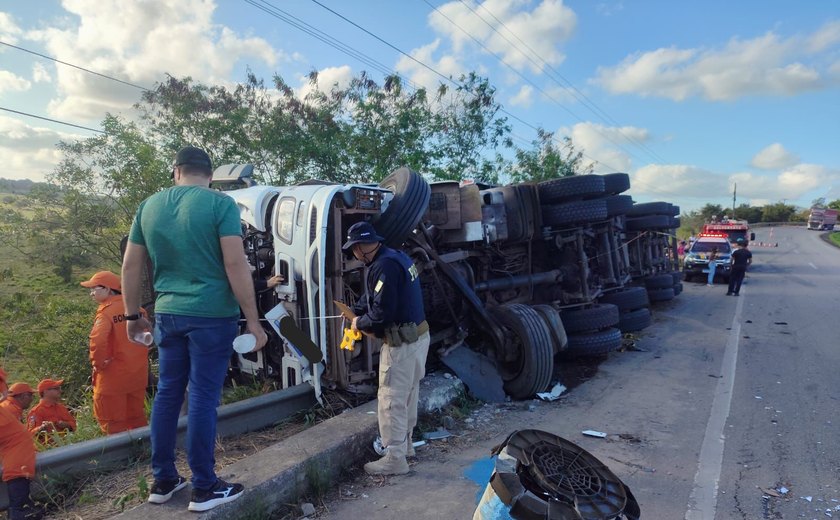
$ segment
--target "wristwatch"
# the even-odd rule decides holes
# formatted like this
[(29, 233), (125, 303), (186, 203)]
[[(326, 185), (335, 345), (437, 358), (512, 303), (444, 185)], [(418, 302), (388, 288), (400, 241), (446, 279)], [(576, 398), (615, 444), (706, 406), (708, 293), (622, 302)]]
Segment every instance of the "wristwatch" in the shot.
[(127, 321), (135, 321), (140, 319), (140, 315), (138, 314), (133, 314), (129, 315), (124, 315), (124, 319)]

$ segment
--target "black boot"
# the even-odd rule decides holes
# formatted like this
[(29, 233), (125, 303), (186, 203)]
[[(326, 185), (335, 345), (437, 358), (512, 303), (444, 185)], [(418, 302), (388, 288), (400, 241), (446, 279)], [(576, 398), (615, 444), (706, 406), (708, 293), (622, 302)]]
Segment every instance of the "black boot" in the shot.
[(41, 520), (44, 515), (44, 511), (33, 502), (30, 497), (30, 480), (26, 478), (22, 477), (7, 482), (9, 502), (8, 516), (9, 520)]

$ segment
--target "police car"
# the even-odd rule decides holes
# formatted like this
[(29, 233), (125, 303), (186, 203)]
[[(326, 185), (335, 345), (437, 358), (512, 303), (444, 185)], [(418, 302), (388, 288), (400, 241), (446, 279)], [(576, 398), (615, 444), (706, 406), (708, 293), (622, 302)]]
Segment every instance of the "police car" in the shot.
[(709, 272), (709, 258), (713, 250), (717, 249), (715, 277), (719, 277), (728, 282), (731, 271), (731, 257), (732, 249), (726, 235), (706, 233), (699, 235), (686, 253), (684, 261), (684, 277), (687, 282), (694, 276), (706, 278)]

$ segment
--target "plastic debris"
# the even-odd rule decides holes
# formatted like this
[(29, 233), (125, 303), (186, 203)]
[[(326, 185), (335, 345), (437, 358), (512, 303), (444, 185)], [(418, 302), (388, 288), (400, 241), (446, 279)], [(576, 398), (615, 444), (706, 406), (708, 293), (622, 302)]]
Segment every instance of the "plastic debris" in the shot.
[(778, 487), (778, 491), (783, 495), (788, 493), (789, 491), (789, 489), (783, 486), (779, 488)]
[(582, 434), (587, 436), (601, 438), (606, 438), (607, 434), (603, 432), (592, 430), (583, 430)]
[(559, 398), (567, 389), (563, 384), (557, 383), (550, 392), (545, 392), (537, 393), (538, 397), (546, 401), (553, 401)]
[(812, 502), (812, 496), (806, 496), (804, 497), (800, 497), (808, 502)]
[(431, 432), (427, 432), (423, 434), (423, 439), (428, 441), (429, 440), (438, 440), (445, 439), (453, 435), (448, 431), (442, 428), (439, 429)]

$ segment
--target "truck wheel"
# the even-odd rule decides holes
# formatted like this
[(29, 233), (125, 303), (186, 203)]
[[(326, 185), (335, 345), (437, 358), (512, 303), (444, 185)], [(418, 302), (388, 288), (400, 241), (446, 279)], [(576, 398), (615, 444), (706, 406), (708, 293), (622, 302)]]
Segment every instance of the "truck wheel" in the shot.
[(675, 296), (675, 292), (673, 287), (666, 288), (648, 289), (648, 296), (651, 302), (659, 302), (672, 300)]
[(617, 306), (606, 303), (600, 303), (588, 308), (564, 311), (560, 316), (566, 331), (568, 334), (586, 331), (593, 331), (602, 329), (616, 325), (619, 321), (619, 311)]
[(602, 175), (575, 175), (574, 176), (562, 177), (541, 182), (538, 186), (538, 190), (541, 204), (551, 203), (572, 200), (587, 197), (603, 195), (605, 191), (605, 182)]
[(681, 225), (681, 219), (678, 217), (672, 217), (671, 220), (670, 228), (674, 229), (678, 229)]
[(543, 223), (550, 226), (563, 225), (606, 220), (608, 217), (607, 205), (605, 199), (595, 199), (591, 200), (575, 201), (562, 204), (543, 206), (542, 211)]
[(605, 186), (604, 193), (616, 195), (627, 191), (630, 187), (630, 179), (628, 173), (612, 173), (608, 174), (602, 175)]
[(622, 341), (621, 332), (615, 328), (608, 329), (588, 334), (575, 334), (569, 336), (569, 344), (564, 355), (580, 357), (604, 355), (621, 347)]
[(647, 306), (636, 310), (623, 313), (619, 322), (618, 327), (621, 332), (632, 332), (639, 331), (647, 327), (651, 324), (652, 320), (650, 309)]
[(545, 390), (551, 381), (553, 373), (553, 354), (551, 334), (547, 326), (537, 311), (523, 304), (507, 304), (488, 309), (490, 316), (508, 331), (507, 338), (516, 354), (513, 360), (504, 359), (504, 353), (500, 353), (497, 360), (506, 393), (514, 399), (528, 399), (538, 392)]
[(598, 300), (602, 303), (609, 303), (617, 306), (621, 312), (629, 311), (644, 307), (648, 307), (650, 302), (645, 288), (639, 287), (628, 287), (623, 290), (605, 294)]
[(676, 284), (682, 282), (683, 278), (683, 272), (681, 271), (673, 271), (669, 274), (671, 274), (673, 278), (673, 283)]
[(665, 215), (649, 215), (644, 216), (628, 218), (626, 225), (627, 231), (640, 231), (649, 229), (668, 228), (671, 223), (672, 217)]
[(559, 313), (556, 309), (549, 305), (541, 304), (543, 305), (534, 305), (533, 309), (538, 312), (545, 322), (549, 329), (554, 343), (553, 350), (555, 354), (560, 351), (564, 350), (567, 346), (568, 342), (566, 331)]
[(655, 275), (645, 278), (645, 287), (648, 289), (654, 289), (671, 287), (675, 284), (673, 276), (669, 273), (665, 274)]
[(683, 290), (683, 284), (680, 282), (674, 284), (673, 288), (675, 296), (679, 295)]
[(609, 217), (626, 214), (629, 209), (633, 207), (633, 201), (631, 196), (627, 195), (615, 195), (604, 198), (607, 206), (607, 213)]
[(386, 245), (394, 248), (399, 247), (418, 224), (427, 209), (431, 194), (431, 187), (420, 174), (405, 167), (392, 171), (378, 186), (390, 190), (395, 194), (387, 208), (374, 222), (375, 229), (385, 240)]
[(643, 203), (635, 204), (633, 208), (628, 212), (628, 216), (637, 216), (658, 215), (673, 216), (673, 206), (667, 202), (650, 202), (648, 203)]

